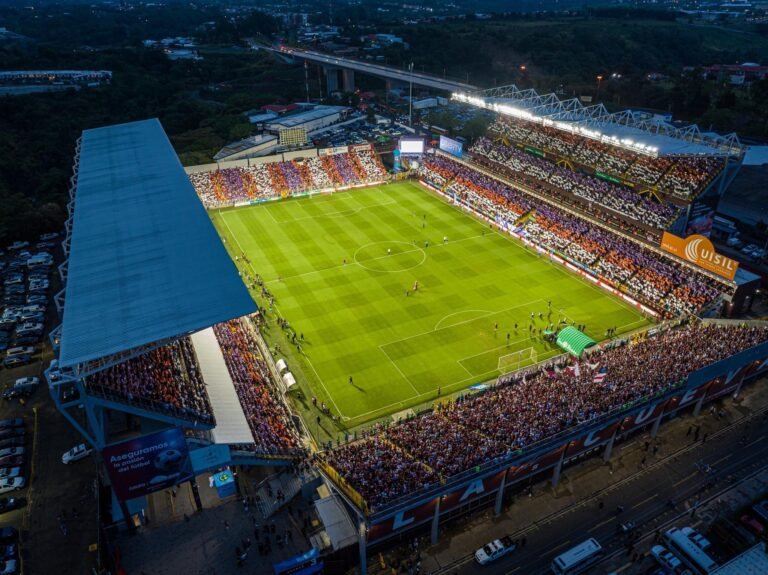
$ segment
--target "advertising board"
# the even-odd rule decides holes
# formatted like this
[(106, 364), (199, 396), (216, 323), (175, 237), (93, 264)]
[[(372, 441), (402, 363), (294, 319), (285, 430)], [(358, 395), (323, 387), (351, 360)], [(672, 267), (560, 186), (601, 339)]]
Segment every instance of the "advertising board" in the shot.
[(188, 481), (193, 477), (186, 440), (180, 428), (171, 428), (162, 431), (109, 446), (102, 451), (103, 461), (112, 483), (114, 491), (121, 500), (132, 499)]
[(738, 262), (726, 256), (717, 253), (711, 241), (705, 236), (696, 234), (683, 238), (664, 232), (661, 244), (662, 249), (696, 265), (730, 280), (734, 279), (738, 266)]
[(463, 144), (458, 141), (443, 135), (441, 135), (439, 139), (439, 148), (444, 151), (458, 157), (461, 157), (463, 153)]
[(421, 155), (424, 151), (424, 138), (400, 138), (399, 147), (401, 154), (406, 155)]

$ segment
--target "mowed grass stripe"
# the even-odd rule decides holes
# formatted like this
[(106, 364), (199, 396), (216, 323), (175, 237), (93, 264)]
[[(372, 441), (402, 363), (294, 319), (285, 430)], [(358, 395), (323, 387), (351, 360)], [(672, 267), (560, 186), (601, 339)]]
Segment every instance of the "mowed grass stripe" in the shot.
[[(443, 395), (498, 374), (498, 357), (533, 346), (540, 360), (559, 351), (529, 331), (529, 325), (541, 330), (556, 322), (560, 308), (568, 319), (587, 324), (587, 333), (600, 340), (607, 328), (645, 321), (637, 311), (534, 253), (412, 183), (402, 183), (242, 208), (212, 218), (225, 238), (230, 230), (276, 297), (277, 309), (307, 339), (300, 355), (279, 328), (271, 327), (266, 337), (271, 344), (279, 342), (289, 364), (307, 377), (305, 392), (337, 407), (349, 426), (434, 398), (439, 387)], [(418, 279), (420, 291), (405, 296)], [(548, 317), (547, 300), (552, 300), (552, 316)]]

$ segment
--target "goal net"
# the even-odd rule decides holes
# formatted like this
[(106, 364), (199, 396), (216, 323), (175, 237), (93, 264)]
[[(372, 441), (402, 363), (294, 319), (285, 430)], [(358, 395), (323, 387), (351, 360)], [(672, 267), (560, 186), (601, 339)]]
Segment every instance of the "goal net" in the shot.
[(537, 351), (532, 347), (524, 349), (500, 356), (498, 360), (498, 370), (505, 372), (513, 371), (520, 368), (535, 364), (537, 360)]

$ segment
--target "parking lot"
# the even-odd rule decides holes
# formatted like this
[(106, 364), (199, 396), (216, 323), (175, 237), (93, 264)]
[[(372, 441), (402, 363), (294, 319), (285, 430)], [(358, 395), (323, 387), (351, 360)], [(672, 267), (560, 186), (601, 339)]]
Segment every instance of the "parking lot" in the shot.
[(59, 286), (54, 260), (60, 257), (58, 239), (52, 239), (50, 244), (23, 246), (4, 251), (0, 259), (3, 288), (2, 315), (0, 319), (0, 421), (0, 530), (11, 527), (18, 532), (0, 531), (0, 539), (16, 540), (16, 551), (6, 548), (6, 573), (87, 573), (96, 562), (97, 524), (96, 520), (95, 465), (90, 457), (65, 465), (62, 461), (63, 454), (82, 441), (74, 429), (56, 409), (48, 392), (43, 373), (53, 357), (46, 333), (58, 322), (51, 296)]

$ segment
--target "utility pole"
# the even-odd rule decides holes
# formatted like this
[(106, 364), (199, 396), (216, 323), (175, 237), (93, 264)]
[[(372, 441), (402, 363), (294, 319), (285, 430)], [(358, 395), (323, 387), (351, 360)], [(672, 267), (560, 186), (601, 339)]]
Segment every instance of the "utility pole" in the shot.
[(409, 70), (410, 74), (409, 79), (409, 127), (412, 127), (412, 98), (413, 76), (413, 62), (411, 62), (409, 66)]

